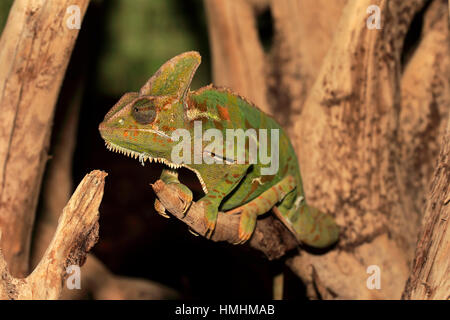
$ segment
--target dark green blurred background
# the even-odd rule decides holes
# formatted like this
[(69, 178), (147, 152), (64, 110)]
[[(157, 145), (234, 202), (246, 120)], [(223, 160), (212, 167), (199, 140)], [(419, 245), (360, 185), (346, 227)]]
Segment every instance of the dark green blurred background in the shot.
[[(173, 218), (168, 220), (156, 214), (153, 208), (154, 196), (149, 184), (157, 179), (162, 166), (153, 164), (142, 167), (138, 161), (107, 151), (97, 129), (105, 114), (125, 92), (137, 91), (165, 61), (184, 51), (197, 50), (202, 54), (202, 63), (194, 79), (192, 87), (198, 88), (211, 82), (210, 59), (206, 19), (202, 0), (92, 0), (83, 22), (58, 101), (52, 138), (52, 146), (63, 129), (68, 105), (79, 100), (80, 113), (73, 171), (74, 186), (78, 184), (86, 173), (94, 169), (101, 169), (108, 172), (103, 200), (100, 210), (100, 240), (93, 251), (113, 272), (123, 275), (146, 278), (172, 287), (180, 292), (184, 298), (214, 298), (229, 297), (272, 298), (272, 277), (283, 269), (283, 261), (269, 262), (259, 254), (245, 247), (216, 243), (191, 235), (184, 224)], [(298, 279), (286, 270), (288, 284), (285, 290), (285, 298), (304, 298), (304, 288)], [(270, 38), (270, 15), (260, 21), (263, 32), (262, 44), (266, 44)], [(0, 28), (4, 26), (11, 0), (0, 0)], [(196, 190), (200, 189), (194, 174), (182, 170), (182, 180)]]

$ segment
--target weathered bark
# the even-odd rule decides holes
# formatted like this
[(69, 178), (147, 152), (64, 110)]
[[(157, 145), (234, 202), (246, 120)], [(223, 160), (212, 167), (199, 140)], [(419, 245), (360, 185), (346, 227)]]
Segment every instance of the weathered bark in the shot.
[(47, 158), (47, 152), (54, 107), (65, 71), (78, 33), (78, 29), (70, 29), (66, 26), (67, 8), (71, 5), (79, 5), (82, 19), (89, 0), (46, 1), (16, 0), (12, 7), (0, 41), (0, 106), (2, 113), (0, 120), (0, 226), (4, 233), (0, 245), (3, 249), (12, 274), (23, 277), (27, 274), (30, 249), (30, 239), (42, 175)]
[[(338, 298), (400, 298), (408, 272), (417, 233), (418, 219), (415, 212), (405, 210), (408, 199), (404, 197), (399, 186), (403, 183), (399, 178), (397, 164), (399, 149), (397, 134), (401, 98), (400, 93), (401, 57), (403, 41), (414, 14), (421, 9), (425, 1), (349, 1), (344, 11), (338, 31), (317, 79), (306, 102), (302, 113), (295, 125), (296, 143), (301, 165), (307, 199), (314, 205), (328, 212), (335, 214), (338, 224), (342, 226), (340, 249), (320, 257), (304, 254), (296, 257), (292, 263), (298, 267), (313, 264), (317, 275), (328, 291), (335, 292)], [(365, 24), (366, 8), (374, 4), (380, 7), (383, 20), (381, 30), (369, 30)], [(366, 286), (366, 268), (371, 265), (379, 266), (382, 273), (382, 290), (369, 290)], [(310, 274), (303, 273), (303, 279), (311, 283), (317, 283)], [(351, 269), (353, 281), (338, 281), (346, 278)], [(330, 264), (334, 266), (334, 271), (329, 269)]]
[(85, 262), (86, 254), (98, 240), (98, 208), (103, 197), (104, 181), (106, 173), (99, 171), (93, 171), (84, 178), (65, 207), (59, 220), (57, 229), (54, 236), (41, 261), (30, 275), (23, 279), (14, 278), (9, 272), (6, 262), (0, 250), (0, 272), (2, 276), (0, 280), (0, 299), (59, 299), (65, 280), (68, 276), (66, 268), (71, 265), (81, 266)]
[[(437, 167), (436, 167), (428, 196), (425, 214), (423, 218), (421, 231), (416, 249), (414, 262), (403, 295), (403, 299), (450, 299), (450, 229), (449, 218), (450, 212), (450, 119), (448, 114), (450, 107), (448, 93), (450, 85), (449, 66), (450, 39), (449, 35), (450, 19), (439, 19), (439, 30), (446, 30), (447, 38), (443, 39), (436, 34), (437, 39), (447, 50), (447, 56), (437, 57), (433, 66), (438, 71), (442, 66), (442, 60), (444, 60), (443, 69), (448, 77), (441, 80), (447, 87), (446, 111), (448, 120), (445, 137), (443, 137)], [(446, 1), (442, 1), (439, 8), (442, 13)], [(448, 6), (450, 18), (450, 1)]]
[[(288, 0), (277, 0), (257, 2), (249, 0), (232, 0), (228, 1), (218, 0), (204, 0), (209, 20), (209, 33), (213, 58), (213, 66), (214, 84), (229, 87), (252, 101), (265, 112), (273, 116), (290, 131), (293, 117), (285, 114), (295, 115), (299, 114), (307, 94), (316, 76), (323, 58), (328, 49), (343, 7), (347, 0), (328, 1), (324, 0), (315, 1), (313, 7), (308, 1)], [(256, 16), (266, 9), (271, 9), (275, 33), (273, 46), (267, 55), (262, 48), (256, 27)]]
[(442, 147), (440, 152), (438, 165), (435, 171), (427, 203), (422, 229), (417, 247), (413, 266), (403, 296), (406, 299), (450, 299), (450, 224), (449, 220), (450, 216), (450, 119), (448, 120), (447, 133), (443, 141)]
[(406, 211), (414, 212), (414, 226), (421, 220), (422, 214), (425, 204), (428, 187), (435, 169), (442, 138), (445, 132), (446, 121), (450, 107), (450, 86), (449, 82), (450, 66), (450, 50), (449, 45), (450, 41), (448, 25), (447, 0), (439, 0), (433, 2), (424, 16), (424, 25), (422, 33), (422, 38), (403, 73), (401, 86), (402, 96), (398, 135), (400, 152), (397, 166), (400, 178), (401, 193), (405, 199), (403, 203)]
[[(257, 77), (269, 76), (256, 93), (270, 106), (262, 106), (287, 128), (293, 140), (299, 158), (307, 202), (334, 215), (342, 228), (340, 244), (325, 255), (315, 255), (304, 252), (286, 262), (300, 276), (307, 286), (311, 298), (350, 298), (367, 299), (400, 298), (409, 272), (409, 265), (412, 261), (426, 192), (435, 164), (443, 124), (448, 114), (450, 97), (448, 84), (449, 64), (448, 30), (445, 25), (448, 18), (444, 0), (436, 0), (426, 9), (422, 36), (406, 68), (401, 63), (403, 43), (413, 18), (425, 6), (426, 0), (404, 1), (386, 1), (352, 0), (336, 2), (322, 1), (283, 0), (270, 2), (275, 28), (275, 42), (269, 56), (254, 57)], [(223, 60), (229, 50), (242, 50), (237, 43), (230, 49), (218, 39), (247, 39), (244, 29), (239, 29), (240, 35), (233, 34), (237, 29), (229, 28), (224, 31), (219, 27), (248, 17), (235, 10), (233, 16), (222, 13), (224, 6), (239, 6), (232, 1), (206, 1), (213, 52), (213, 62), (221, 66), (213, 70), (214, 79), (246, 96), (239, 82), (230, 80), (227, 75), (240, 74), (240, 82), (252, 81), (254, 75), (240, 73), (235, 66), (241, 62)], [(369, 290), (365, 284), (369, 276), (365, 271), (372, 264), (381, 268), (382, 290)], [(369, 5), (378, 5), (381, 10), (381, 29), (369, 29), (366, 24)], [(251, 37), (247, 45), (260, 52), (260, 44)], [(236, 59), (248, 60), (244, 50)], [(250, 96), (254, 102), (258, 97)]]
[[(267, 80), (269, 84), (269, 100), (271, 104), (272, 112), (279, 123), (288, 129), (290, 135), (292, 135), (293, 121), (301, 112), (303, 104), (320, 68), (322, 61), (328, 50), (344, 6), (347, 0), (336, 0), (332, 1), (322, 0), (314, 1), (314, 6), (310, 1), (272, 0), (271, 6), (274, 22), (275, 32), (273, 48), (269, 55), (270, 63), (266, 67), (270, 72), (270, 76)], [(231, 82), (227, 85), (234, 86)], [(228, 72), (233, 72), (228, 68)]]

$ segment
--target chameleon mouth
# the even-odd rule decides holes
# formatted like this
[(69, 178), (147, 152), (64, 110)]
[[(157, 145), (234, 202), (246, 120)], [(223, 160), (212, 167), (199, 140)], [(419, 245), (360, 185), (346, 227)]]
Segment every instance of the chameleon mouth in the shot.
[(172, 169), (178, 169), (183, 167), (188, 169), (194, 172), (199, 180), (203, 190), (207, 195), (208, 191), (206, 185), (203, 179), (198, 171), (184, 164), (176, 164), (171, 162), (164, 158), (153, 157), (145, 152), (143, 153), (138, 152), (122, 147), (110, 142), (105, 141), (105, 144), (107, 149), (113, 152), (120, 153), (126, 156), (131, 158), (138, 159), (142, 166), (144, 166), (147, 159), (150, 163), (154, 162), (157, 163), (161, 163), (167, 166)]

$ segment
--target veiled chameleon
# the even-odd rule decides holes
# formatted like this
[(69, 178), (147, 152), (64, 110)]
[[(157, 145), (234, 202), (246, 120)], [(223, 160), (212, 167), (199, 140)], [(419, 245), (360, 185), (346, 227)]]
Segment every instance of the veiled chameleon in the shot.
[[(243, 98), (226, 89), (217, 88), (210, 85), (195, 91), (190, 91), (190, 84), (194, 74), (201, 61), (200, 55), (196, 52), (186, 52), (171, 59), (158, 70), (138, 92), (126, 93), (107, 114), (98, 128), (109, 149), (137, 158), (143, 163), (147, 160), (165, 163), (167, 167), (161, 174), (161, 179), (166, 183), (171, 184), (184, 194), (188, 204), (192, 201), (192, 192), (178, 180), (177, 168), (186, 167), (194, 172), (200, 181), (205, 194), (198, 202), (204, 208), (204, 217), (209, 237), (214, 230), (219, 210), (232, 214), (240, 214), (239, 238), (241, 244), (250, 238), (255, 228), (257, 217), (273, 209), (276, 215), (300, 241), (314, 247), (325, 247), (335, 242), (338, 238), (339, 230), (331, 217), (308, 205), (305, 200), (297, 157), (287, 135), (277, 122)], [(278, 171), (269, 175), (261, 174), (268, 165), (264, 164), (249, 150), (250, 142), (246, 141), (242, 150), (237, 144), (231, 150), (231, 156), (225, 149), (212, 151), (207, 148), (202, 149), (206, 155), (213, 159), (215, 163), (173, 163), (173, 149), (180, 143), (172, 136), (177, 129), (185, 129), (194, 140), (195, 122), (201, 123), (202, 134), (211, 129), (215, 129), (224, 136), (232, 129), (254, 130), (257, 134), (257, 138), (261, 138), (264, 131), (278, 130), (278, 141), (269, 141), (274, 138), (269, 133), (265, 136), (270, 146), (275, 142), (279, 152)], [(165, 215), (165, 209), (157, 199), (154, 206), (160, 214)], [(237, 161), (238, 155), (241, 151), (246, 151), (245, 161)], [(194, 145), (197, 141), (191, 141), (191, 152), (195, 154)]]

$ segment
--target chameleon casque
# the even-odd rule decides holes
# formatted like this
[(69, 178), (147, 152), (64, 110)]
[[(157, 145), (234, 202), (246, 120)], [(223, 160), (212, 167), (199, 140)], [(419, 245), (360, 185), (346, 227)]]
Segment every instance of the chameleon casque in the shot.
[[(214, 230), (219, 210), (231, 214), (240, 214), (239, 243), (243, 243), (250, 238), (254, 230), (258, 216), (272, 210), (296, 237), (301, 242), (313, 247), (326, 247), (332, 244), (338, 239), (339, 229), (331, 217), (307, 205), (304, 195), (298, 161), (294, 150), (285, 132), (277, 122), (246, 100), (227, 89), (217, 88), (210, 85), (195, 91), (190, 91), (190, 85), (194, 74), (201, 62), (201, 56), (196, 52), (186, 52), (171, 59), (158, 70), (138, 92), (126, 93), (122, 97), (106, 115), (99, 129), (108, 149), (136, 158), (143, 164), (146, 160), (164, 163), (166, 167), (161, 174), (161, 180), (176, 187), (187, 199), (185, 213), (192, 201), (192, 192), (178, 180), (177, 168), (186, 167), (194, 172), (200, 181), (205, 194), (197, 203), (202, 205), (207, 232), (205, 237), (210, 237)], [(261, 175), (261, 169), (265, 166), (261, 162), (249, 163), (247, 155), (245, 164), (225, 159), (218, 159), (220, 163), (206, 164), (172, 163), (171, 158), (172, 148), (180, 142), (172, 140), (172, 132), (179, 128), (187, 129), (194, 138), (194, 121), (201, 121), (203, 131), (213, 128), (220, 130), (225, 137), (226, 129), (279, 129), (279, 162), (278, 171), (272, 175)], [(165, 215), (165, 209), (158, 198), (155, 202), (155, 208), (160, 214)], [(266, 138), (272, 139), (269, 133)], [(220, 156), (213, 154), (216, 159)]]

